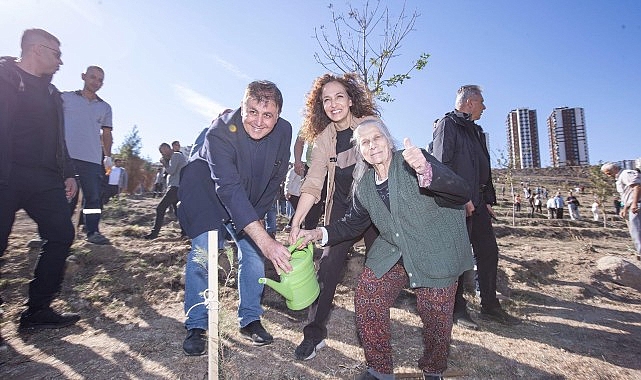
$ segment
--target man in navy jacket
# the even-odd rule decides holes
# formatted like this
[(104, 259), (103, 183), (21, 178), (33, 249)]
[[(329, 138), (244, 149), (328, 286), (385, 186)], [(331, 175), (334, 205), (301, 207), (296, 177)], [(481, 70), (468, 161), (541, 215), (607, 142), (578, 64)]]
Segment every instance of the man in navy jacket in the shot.
[[(207, 239), (208, 230), (228, 231), (238, 247), (238, 287), (240, 303), (238, 310), (238, 316), (241, 334), (258, 346), (271, 343), (273, 338), (263, 327), (260, 321), (263, 310), (260, 304), (263, 287), (257, 280), (265, 275), (264, 258), (270, 259), (277, 271), (291, 271), (288, 249), (268, 234), (261, 219), (272, 205), (285, 178), (289, 163), (292, 128), (290, 123), (279, 117), (282, 107), (282, 96), (275, 84), (267, 81), (255, 81), (248, 85), (240, 108), (215, 119), (206, 135), (204, 144), (200, 150), (190, 158), (190, 162), (182, 171), (179, 193), (180, 205), (178, 213), (181, 226), (192, 240), (192, 248), (187, 259), (185, 287), (185, 310), (188, 315), (185, 325), (188, 333), (182, 348), (187, 355), (203, 355), (206, 349), (207, 310), (203, 303), (202, 293), (207, 287)], [(219, 239), (226, 234), (220, 232)]]

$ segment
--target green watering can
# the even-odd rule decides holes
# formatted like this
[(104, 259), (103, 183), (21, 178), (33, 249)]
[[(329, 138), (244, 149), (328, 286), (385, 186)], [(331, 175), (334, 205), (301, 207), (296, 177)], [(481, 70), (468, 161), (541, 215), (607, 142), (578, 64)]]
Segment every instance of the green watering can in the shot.
[(316, 299), (320, 292), (320, 288), (316, 276), (313, 260), (314, 247), (311, 241), (307, 247), (301, 250), (296, 250), (297, 243), (288, 248), (291, 254), (290, 263), (293, 269), (288, 273), (280, 273), (281, 282), (277, 282), (266, 278), (259, 278), (258, 282), (267, 285), (286, 298), (287, 307), (292, 310), (301, 310), (312, 304)]

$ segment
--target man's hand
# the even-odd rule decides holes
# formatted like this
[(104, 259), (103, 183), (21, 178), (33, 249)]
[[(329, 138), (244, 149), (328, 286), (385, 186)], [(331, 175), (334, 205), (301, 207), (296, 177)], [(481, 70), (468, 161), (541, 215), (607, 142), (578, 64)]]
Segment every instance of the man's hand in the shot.
[(113, 165), (112, 160), (110, 156), (105, 156), (103, 160), (103, 163), (105, 170), (109, 170)]
[(264, 256), (270, 260), (274, 266), (279, 275), (282, 271), (289, 273), (292, 269), (289, 260), (291, 255), (286, 247), (274, 239), (268, 234), (260, 220), (256, 220), (245, 226), (244, 230), (256, 244)]
[(621, 209), (620, 213), (620, 217), (624, 218), (625, 219), (627, 215), (628, 211), (628, 207), (625, 207)]
[(271, 261), (279, 275), (282, 271), (289, 273), (292, 269), (289, 259), (290, 260), (291, 255), (287, 248), (277, 241), (273, 239), (269, 239), (269, 240), (265, 242), (261, 248), (264, 256)]
[(78, 188), (77, 182), (76, 182), (75, 178), (68, 178), (64, 180), (65, 188), (65, 194), (68, 202), (76, 195)]
[(466, 216), (469, 217), (472, 215), (475, 210), (475, 207), (472, 201), (470, 200), (465, 204)]
[(497, 219), (492, 207), (490, 204), (486, 204), (488, 212), (492, 219)]

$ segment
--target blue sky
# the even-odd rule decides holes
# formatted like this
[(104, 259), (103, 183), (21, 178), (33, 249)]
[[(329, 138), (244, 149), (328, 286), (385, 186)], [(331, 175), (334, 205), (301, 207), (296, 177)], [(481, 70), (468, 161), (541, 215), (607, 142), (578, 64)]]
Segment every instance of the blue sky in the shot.
[[(61, 39), (64, 65), (52, 81), (62, 90), (78, 90), (82, 85), (80, 75), (88, 65), (101, 65), (106, 71), (105, 85), (98, 94), (113, 106), (115, 151), (136, 124), (143, 142), (143, 155), (158, 160), (158, 144), (178, 140), (187, 146), (221, 109), (238, 107), (247, 83), (255, 79), (269, 79), (278, 84), (284, 96), (283, 116), (298, 130), (305, 96), (315, 78), (326, 71), (312, 57), (318, 46), (313, 37), (314, 27), (330, 24), (329, 1), (265, 1), (211, 0), (207, 1), (43, 0), (0, 0), (0, 55), (19, 55), (19, 39), (24, 29), (35, 27), (46, 29)], [(407, 0), (406, 9), (421, 14), (389, 72), (400, 72), (423, 52), (431, 54), (427, 67), (400, 87), (389, 91), (396, 101), (382, 104), (382, 116), (399, 142), (405, 136), (422, 147), (431, 141), (432, 121), (453, 108), (455, 90), (462, 84), (480, 84), (484, 89), (487, 109), (479, 122), (490, 135), (493, 167), (498, 153), (506, 149), (505, 119), (510, 110), (521, 107), (537, 110), (542, 165), (550, 165), (546, 120), (555, 106), (584, 107), (591, 163), (640, 158), (637, 100), (641, 83), (641, 2), (636, 0), (593, 1), (589, 0), (487, 1), (435, 1)], [(388, 1), (392, 14), (403, 5), (402, 1)], [(346, 2), (340, 0), (333, 2), (340, 11)]]

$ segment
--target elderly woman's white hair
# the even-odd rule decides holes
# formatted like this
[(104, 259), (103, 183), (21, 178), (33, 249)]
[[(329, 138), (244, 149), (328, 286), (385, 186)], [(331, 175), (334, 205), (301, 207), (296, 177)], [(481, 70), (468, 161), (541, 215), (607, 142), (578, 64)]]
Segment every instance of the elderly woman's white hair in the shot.
[(370, 168), (370, 164), (365, 161), (359, 149), (360, 129), (361, 126), (375, 125), (387, 141), (391, 152), (395, 152), (397, 149), (395, 140), (389, 131), (389, 130), (383, 121), (379, 118), (375, 116), (366, 116), (355, 129), (351, 141), (357, 147), (356, 152), (356, 162), (353, 174), (353, 181), (351, 191), (352, 200), (356, 191), (358, 184), (366, 171)]

